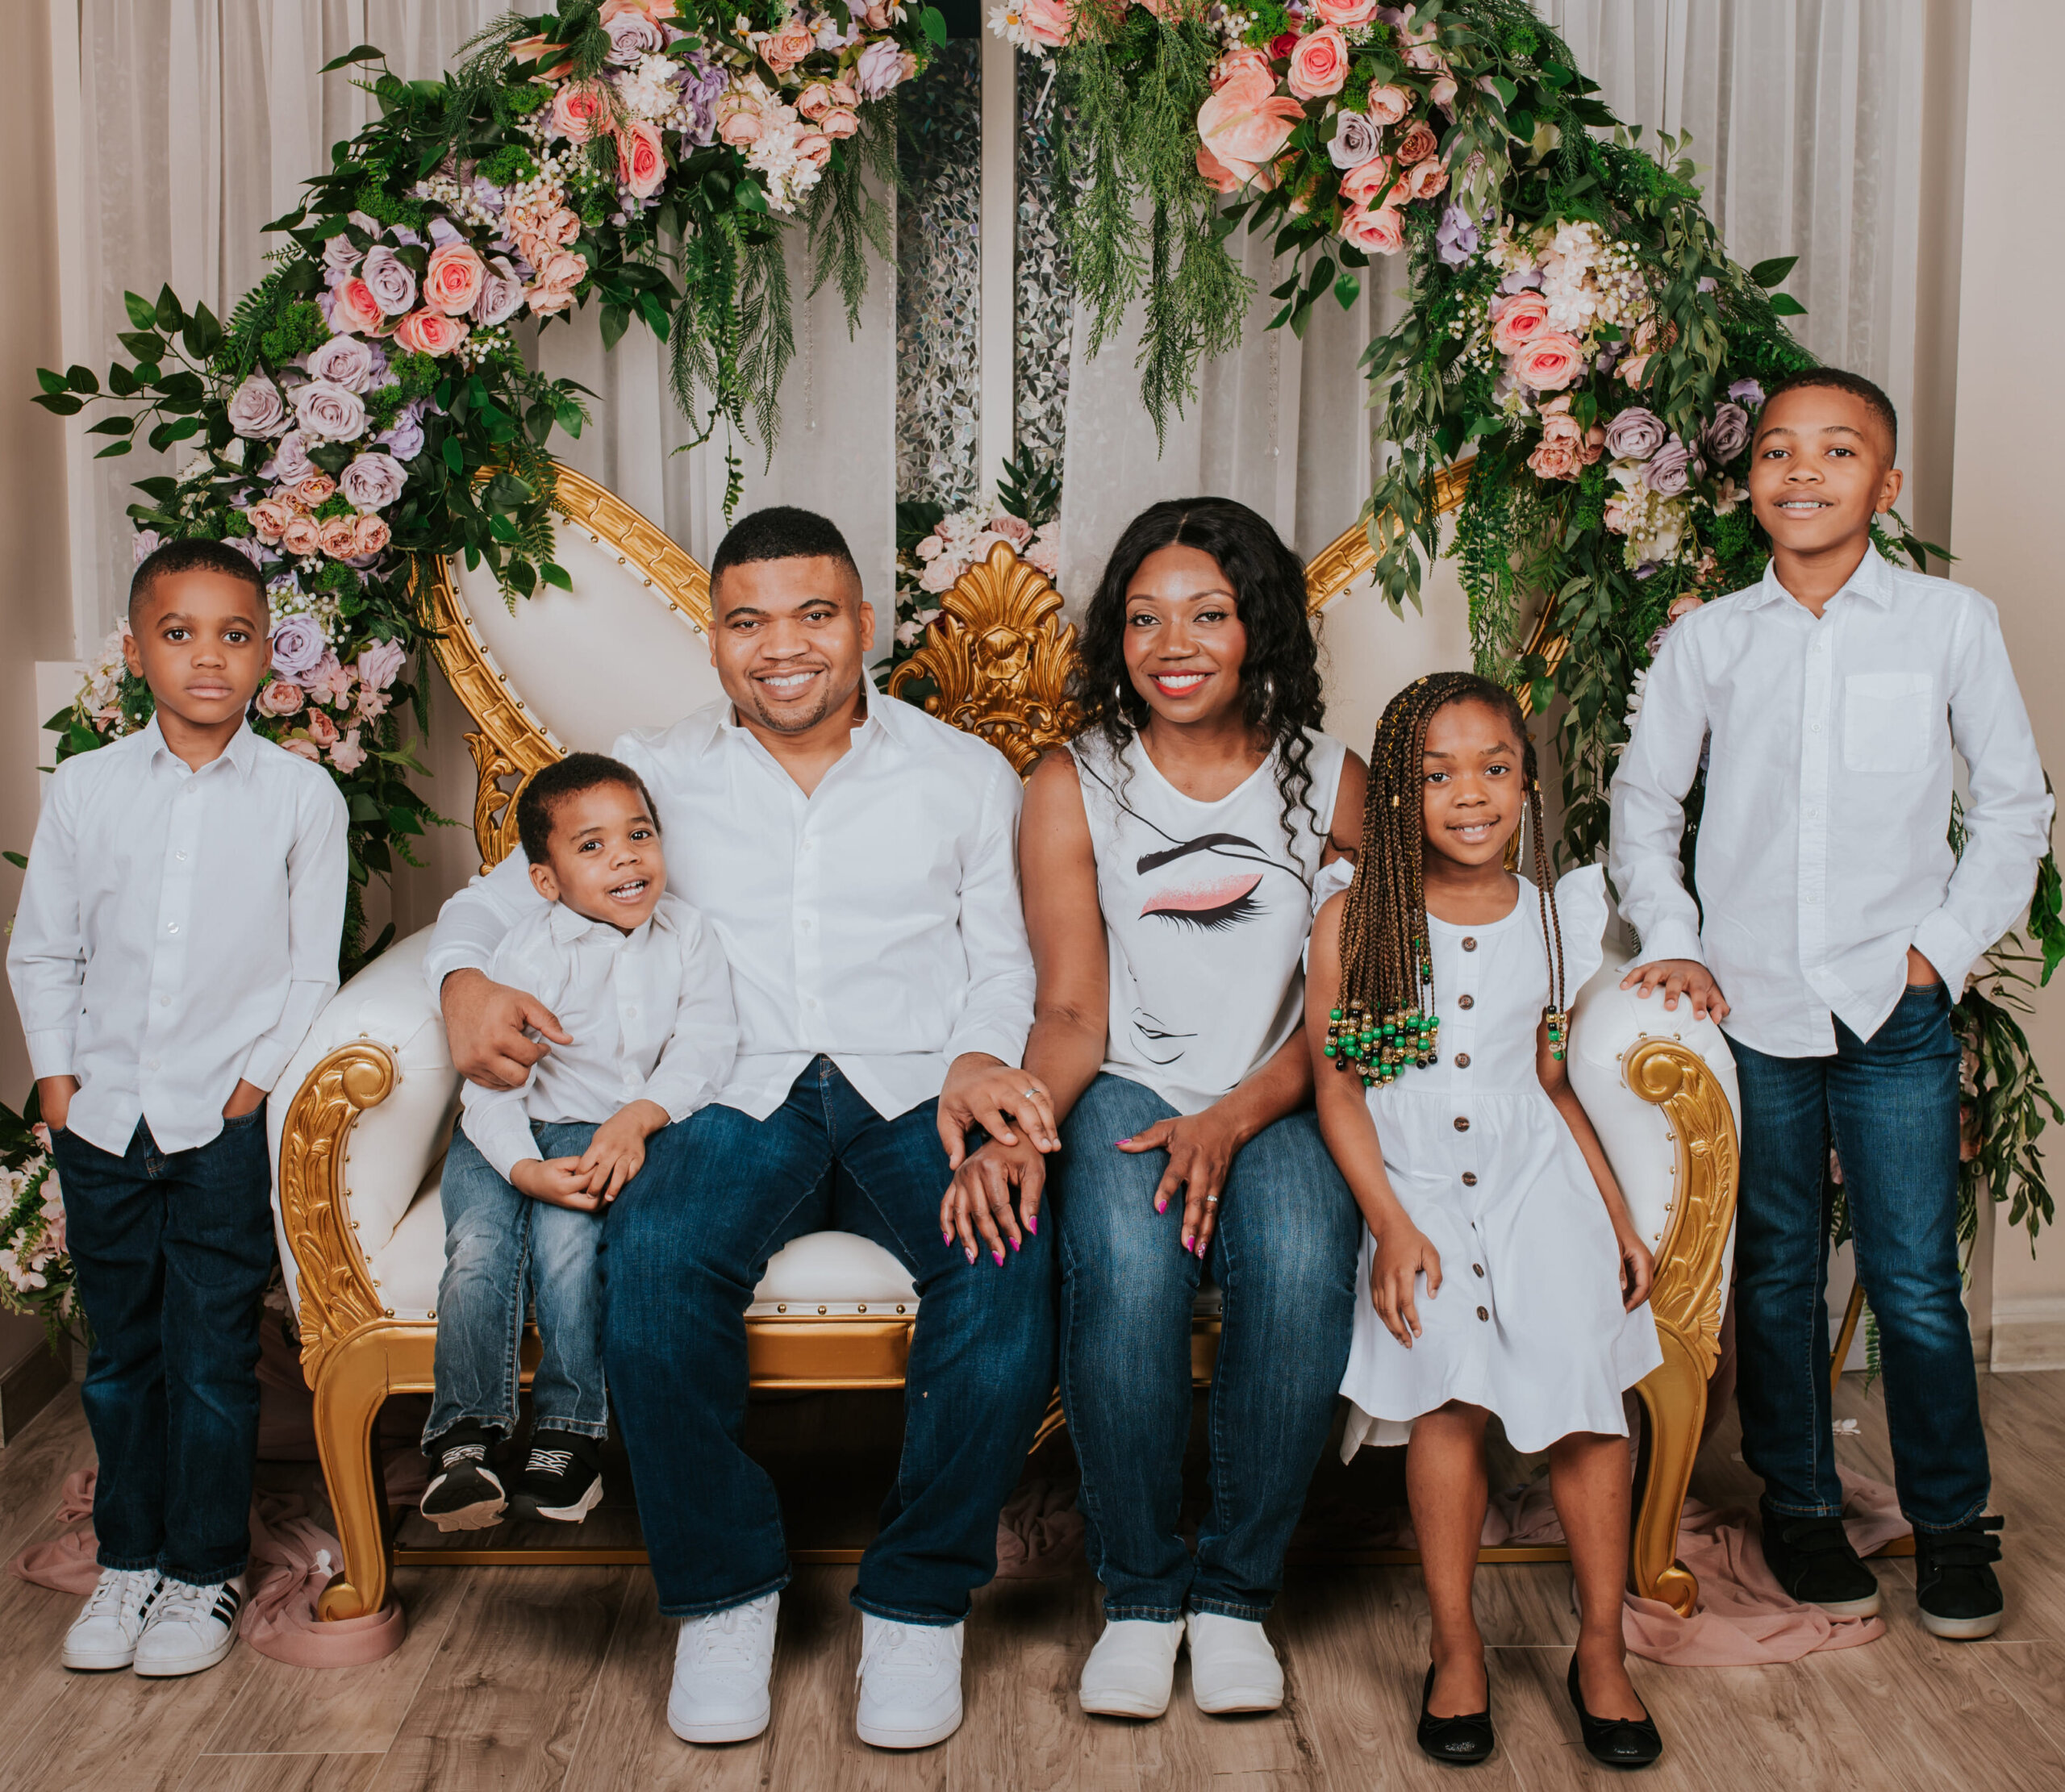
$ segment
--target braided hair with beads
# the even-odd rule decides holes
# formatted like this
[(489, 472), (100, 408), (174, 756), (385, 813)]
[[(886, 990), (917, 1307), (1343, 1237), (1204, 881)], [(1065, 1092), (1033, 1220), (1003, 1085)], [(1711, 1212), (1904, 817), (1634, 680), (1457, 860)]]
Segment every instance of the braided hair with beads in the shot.
[(1356, 1071), (1366, 1087), (1392, 1082), (1408, 1069), (1428, 1067), (1438, 1061), (1438, 1023), (1425, 892), (1424, 756), (1428, 724), (1436, 713), (1454, 704), (1474, 701), (1494, 710), (1509, 724), (1521, 748), (1534, 875), (1549, 958), (1551, 1004), (1545, 1011), (1552, 1055), (1561, 1061), (1567, 1047), (1568, 1019), (1562, 948), (1543, 820), (1536, 752), (1517, 701), (1505, 687), (1473, 673), (1450, 672), (1420, 677), (1392, 698), (1379, 725), (1371, 750), (1359, 858), (1341, 917), (1339, 946), (1342, 984), (1331, 1011), (1325, 1051), (1339, 1071)]

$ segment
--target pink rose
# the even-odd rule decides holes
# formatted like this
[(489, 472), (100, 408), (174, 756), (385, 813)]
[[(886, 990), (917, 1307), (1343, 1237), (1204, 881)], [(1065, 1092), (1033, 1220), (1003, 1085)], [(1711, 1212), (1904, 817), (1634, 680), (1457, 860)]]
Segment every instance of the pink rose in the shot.
[(290, 681), (274, 677), (260, 690), (257, 698), (257, 706), (262, 714), (275, 716), (285, 716), (299, 712), (305, 702), (305, 693), (299, 686)]
[(463, 242), (450, 242), (431, 252), (422, 289), (425, 306), (453, 317), (462, 316), (471, 310), (478, 297), (486, 270), (479, 254)]
[(1231, 53), (1223, 59), (1214, 71), (1212, 79), (1213, 91), (1217, 91), (1244, 70), (1251, 70), (1268, 80), (1270, 89), (1274, 88), (1274, 78), (1269, 59), (1262, 51), (1253, 48), (1244, 48)]
[(320, 752), (306, 739), (290, 738), (278, 743), (284, 749), (313, 762), (320, 763)]
[(1675, 599), (1667, 610), (1667, 621), (1673, 623), (1704, 605), (1706, 600), (1695, 594), (1685, 594)]
[(357, 673), (362, 685), (373, 690), (384, 691), (393, 684), (406, 659), (405, 651), (399, 643), (390, 640), (376, 640), (361, 651), (357, 661)]
[(294, 488), (292, 496), (301, 504), (311, 509), (319, 507), (336, 491), (336, 482), (328, 474), (319, 472), (307, 477)]
[[(1342, 179), (1340, 190), (1343, 199), (1353, 206), (1373, 207), (1386, 197), (1386, 189), (1391, 185), (1393, 170), (1390, 159), (1379, 155), (1350, 171)], [(1388, 197), (1395, 200), (1398, 196), (1395, 190)]]
[(1042, 540), (1035, 544), (1026, 551), (1023, 557), (1050, 581), (1058, 577), (1058, 546), (1054, 541)]
[(1031, 525), (1023, 519), (1005, 513), (1001, 513), (991, 518), (987, 526), (988, 531), (1008, 542), (1016, 551), (1022, 551), (1032, 538), (1033, 531)]
[(348, 774), (355, 772), (364, 765), (368, 756), (367, 751), (360, 744), (360, 731), (354, 727), (331, 749), (330, 758), (336, 769)]
[(1408, 166), (1424, 160), (1433, 155), (1438, 145), (1437, 135), (1425, 119), (1416, 119), (1408, 128), (1395, 148), (1395, 159), (1401, 165)]
[(1542, 331), (1529, 340), (1512, 361), (1511, 370), (1517, 381), (1535, 391), (1558, 391), (1581, 379), (1589, 364), (1583, 346), (1575, 338), (1560, 331)]
[(1412, 98), (1407, 91), (1392, 84), (1372, 86), (1366, 105), (1363, 109), (1374, 123), (1384, 126), (1393, 125), (1402, 120), (1411, 109)]
[(1287, 81), (1290, 93), (1303, 101), (1322, 98), (1339, 92), (1345, 83), (1350, 64), (1350, 51), (1344, 35), (1337, 26), (1328, 24), (1300, 38), (1291, 56)]
[(280, 541), (287, 552), (297, 557), (308, 557), (320, 550), (319, 527), (312, 519), (304, 515), (297, 515), (290, 520), (282, 531)]
[(656, 23), (665, 23), (674, 17), (678, 10), (676, 0), (607, 0), (600, 11), (599, 22), (606, 24), (616, 17), (628, 14), (641, 14)]
[(375, 334), (383, 331), (386, 320), (365, 279), (354, 277), (343, 281), (332, 292), (331, 327), (336, 333)]
[(777, 74), (786, 73), (805, 59), (816, 48), (816, 35), (799, 14), (795, 14), (761, 44), (760, 52), (762, 58)]
[(858, 107), (861, 97), (857, 87), (845, 79), (836, 79), (829, 85), (833, 103), (836, 106), (849, 110)]
[(1295, 99), (1274, 93), (1274, 82), (1265, 64), (1244, 62), (1200, 107), (1198, 120), (1199, 135), (1216, 160), (1241, 182), (1251, 179), (1261, 165), (1269, 162), (1282, 148), (1295, 125), (1304, 118), (1303, 106)]
[(820, 122), (820, 129), (824, 135), (835, 141), (853, 136), (858, 130), (857, 115), (853, 110), (841, 106), (828, 110)]
[(567, 310), (573, 304), (574, 290), (588, 270), (584, 257), (564, 251), (551, 252), (545, 259), (536, 281), (525, 291), (532, 312), (541, 315), (552, 315)]
[(794, 148), (797, 155), (821, 169), (828, 162), (832, 148), (830, 138), (821, 131), (799, 132), (794, 140)]
[(1452, 111), (1458, 93), (1458, 85), (1452, 75), (1444, 73), (1437, 77), (1429, 86), (1429, 98), (1430, 105), (1446, 111)]
[(864, 22), (870, 30), (878, 32), (886, 30), (890, 23), (888, 6), (884, 0), (876, 0), (876, 3), (868, 6), (862, 15)]
[(1366, 23), (1374, 17), (1377, 9), (1377, 0), (1314, 0), (1313, 9), (1325, 23), (1343, 27)]
[(390, 527), (385, 519), (377, 515), (367, 514), (358, 516), (353, 525), (353, 538), (348, 557), (360, 557), (378, 553), (387, 547), (391, 539)]
[(431, 310), (418, 310), (404, 318), (395, 330), (395, 340), (405, 349), (435, 356), (443, 356), (458, 347), (469, 332), (466, 323)]
[(1430, 44), (1423, 44), (1409, 46), (1404, 52), (1404, 59), (1408, 65), (1416, 72), (1429, 73), (1446, 69), (1449, 66), (1445, 57)]
[(567, 83), (557, 90), (552, 102), (548, 127), (549, 134), (563, 136), (575, 144), (585, 143), (608, 121), (608, 106), (599, 83), (586, 81)]
[(828, 83), (821, 80), (811, 81), (806, 85), (794, 102), (795, 110), (805, 120), (815, 123), (832, 108), (833, 102)]
[(253, 503), (244, 513), (261, 540), (269, 544), (279, 542), (296, 514), (288, 504), (277, 498), (269, 498)]
[(1570, 442), (1546, 435), (1529, 456), (1527, 465), (1541, 479), (1574, 480), (1577, 471), (1577, 457)]
[(1392, 205), (1376, 207), (1351, 206), (1340, 227), (1342, 239), (1363, 252), (1392, 256), (1403, 248), (1404, 230), (1402, 214)]
[(653, 195), (665, 182), (667, 171), (659, 126), (643, 120), (635, 122), (617, 135), (620, 181), (636, 198), (642, 200)]
[(318, 748), (326, 748), (334, 745), (340, 737), (339, 730), (331, 719), (319, 709), (310, 711), (306, 726), (307, 738)]
[(354, 553), (355, 519), (350, 517), (340, 516), (327, 519), (319, 526), (318, 544), (323, 552), (334, 558), (348, 558)]
[(735, 89), (728, 91), (718, 104), (718, 134), (722, 141), (731, 147), (743, 148), (759, 140), (766, 127), (758, 105), (750, 96)]
[(1547, 304), (1538, 294), (1525, 290), (1508, 299), (1494, 323), (1491, 337), (1494, 348), (1502, 355), (1511, 356), (1517, 353), (1525, 344), (1546, 327)]
[(1044, 48), (1058, 49), (1067, 46), (1073, 28), (1073, 0), (1024, 0), (1020, 10), (1021, 21), (1032, 43)]
[(1447, 185), (1448, 170), (1446, 164), (1433, 158), (1417, 162), (1409, 169), (1404, 179), (1405, 195), (1408, 200), (1417, 201), (1429, 199), (1439, 194)]
[(930, 561), (920, 573), (920, 583), (922, 589), (930, 593), (939, 594), (951, 589), (957, 581), (962, 571), (961, 563), (951, 558), (941, 557)]
[(543, 220), (538, 229), (545, 243), (553, 247), (564, 247), (574, 242), (579, 234), (580, 221), (578, 215), (569, 209), (563, 206), (555, 210)]
[(1631, 355), (1617, 364), (1614, 371), (1621, 381), (1632, 390), (1638, 390), (1645, 381), (1651, 358), (1650, 354)]

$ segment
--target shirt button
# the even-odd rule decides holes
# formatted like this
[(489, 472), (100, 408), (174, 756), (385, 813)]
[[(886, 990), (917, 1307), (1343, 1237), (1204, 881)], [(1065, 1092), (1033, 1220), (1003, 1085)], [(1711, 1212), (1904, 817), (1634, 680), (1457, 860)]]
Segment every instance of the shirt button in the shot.
[(1484, 1307), (1480, 1306), (1476, 1310), (1476, 1315), (1479, 1320), (1487, 1322), (1489, 1318), (1488, 1311)]
[(1475, 952), (1477, 948), (1478, 942), (1475, 937), (1466, 936), (1461, 942), (1462, 949), (1466, 952)]
[(155, 1072), (160, 1069), (160, 1061), (155, 1057), (148, 1057), (144, 1061), (144, 1069)]
[(1475, 1274), (1481, 1278), (1485, 1274), (1482, 1265), (1473, 1264), (1471, 1267)]
[(167, 922), (167, 931), (169, 935), (177, 935), (179, 930), (177, 923), (174, 922)]
[(1458, 1004), (1460, 1009), (1467, 1011), (1474, 1007), (1474, 997), (1466, 994), (1458, 997)]
[(625, 1007), (624, 1013), (628, 1018), (635, 1018), (638, 1013), (638, 1009), (634, 1004)]
[(1467, 1069), (1470, 1065), (1471, 1061), (1470, 1055), (1466, 1052), (1461, 1052), (1455, 1055), (1454, 1062), (1457, 1068)]
[(177, 861), (184, 862), (187, 860), (188, 854), (186, 850), (181, 849), (176, 852), (174, 856)]
[(1462, 1174), (1461, 1181), (1466, 1186), (1475, 1186), (1478, 1181), (1476, 1173), (1466, 1172)]
[(156, 998), (158, 1006), (161, 1007), (168, 1007), (169, 1004), (169, 995), (161, 994)]
[(1809, 731), (1817, 734), (1821, 732), (1821, 725), (1818, 721), (1809, 723)]
[(1470, 1122), (1466, 1116), (1457, 1116), (1454, 1121), (1454, 1128), (1459, 1132), (1466, 1132), (1470, 1128)]

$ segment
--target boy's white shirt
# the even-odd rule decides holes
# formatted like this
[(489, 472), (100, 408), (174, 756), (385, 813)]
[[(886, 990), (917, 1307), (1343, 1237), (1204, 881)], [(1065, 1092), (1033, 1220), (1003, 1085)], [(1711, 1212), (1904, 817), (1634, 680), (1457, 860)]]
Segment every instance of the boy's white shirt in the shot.
[(697, 910), (670, 894), (663, 894), (649, 919), (628, 935), (557, 902), (524, 918), (498, 946), (489, 969), (490, 977), (532, 994), (552, 1011), (574, 1043), (553, 1046), (519, 1089), (494, 1092), (467, 1082), (462, 1087), (462, 1127), (486, 1161), (507, 1181), (519, 1162), (542, 1156), (531, 1131), (531, 1123), (602, 1123), (636, 1099), (652, 1100), (677, 1122), (711, 1101), (731, 1073), (738, 1032), (729, 973), (713, 931)]
[(337, 984), (337, 964), (348, 875), (345, 799), (324, 770), (240, 727), (219, 757), (195, 772), (170, 751), (155, 719), (141, 731), (59, 765), (46, 792), (6, 957), (35, 1077), (77, 1077), (67, 1131), (116, 1156), (126, 1152), (140, 1116), (162, 1152), (198, 1148), (220, 1132), (223, 1110), (240, 1079), (269, 1091)]
[[(1835, 1019), (1868, 1040), (1901, 998), (1910, 944), (1927, 957), (1956, 998), (1973, 963), (2026, 913), (2053, 807), (1992, 603), (1971, 589), (1904, 569), (1871, 550), (1818, 619), (1787, 592), (1769, 566), (1761, 583), (1694, 610), (1670, 629), (1650, 669), (1633, 735), (1612, 781), (1610, 868), (1625, 915), (1640, 932), (1643, 959), (1696, 959), (1708, 966), (1730, 1006), (1725, 1030), (1754, 1048), (1785, 1057), (1833, 1054)], [(1700, 909), (1684, 886), (1679, 856), (1683, 805), (1709, 736), (1712, 744), (1696, 849)], [(1970, 771), (1963, 858), (1949, 848), (1954, 747)]]

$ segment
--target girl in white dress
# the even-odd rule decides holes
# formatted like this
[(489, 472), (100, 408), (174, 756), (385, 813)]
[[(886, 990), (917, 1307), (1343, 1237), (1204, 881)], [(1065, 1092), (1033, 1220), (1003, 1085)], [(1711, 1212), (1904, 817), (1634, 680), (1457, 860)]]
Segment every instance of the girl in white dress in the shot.
[[(1409, 1440), (1406, 1478), (1432, 1612), (1431, 1663), (1422, 1697), (1420, 1744), (1437, 1759), (1464, 1765), (1487, 1759), (1493, 1746), (1483, 1646), (1471, 1611), (1471, 1584), (1487, 1498), (1482, 1433), (1496, 1411), (1516, 1449), (1550, 1452), (1551, 1491), (1570, 1544), (1583, 1627), (1568, 1681), (1588, 1749), (1613, 1765), (1645, 1765), (1662, 1747), (1625, 1670), (1621, 1614), (1630, 1521), (1630, 1470), (1622, 1394), (1662, 1361), (1647, 1298), (1652, 1269), (1597, 1139), (1565, 1075), (1568, 995), (1599, 966), (1607, 909), (1601, 870), (1587, 866), (1550, 888), (1534, 756), (1517, 703), (1503, 687), (1466, 673), (1421, 678), (1388, 706), (1373, 745), (1359, 867), (1330, 866), (1318, 881), (1306, 1007), (1321, 1131), (1366, 1219), (1360, 1298), (1343, 1392), (1351, 1403), (1347, 1445)], [(1507, 872), (1504, 856), (1525, 811), (1531, 823), (1535, 883)]]

